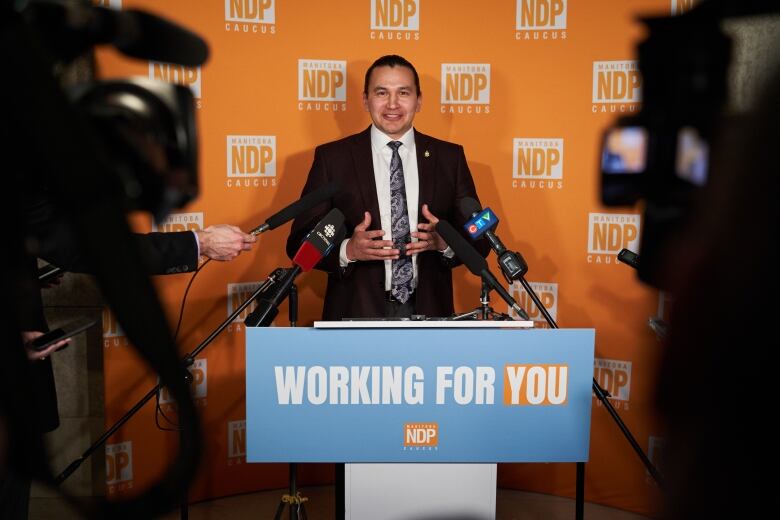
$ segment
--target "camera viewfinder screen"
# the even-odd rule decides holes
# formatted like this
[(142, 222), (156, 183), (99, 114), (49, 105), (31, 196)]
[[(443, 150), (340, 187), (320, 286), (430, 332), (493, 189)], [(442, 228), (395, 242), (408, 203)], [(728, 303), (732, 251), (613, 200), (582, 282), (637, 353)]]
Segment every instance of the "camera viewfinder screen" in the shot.
[(608, 130), (605, 136), (601, 165), (602, 172), (610, 174), (636, 174), (645, 172), (647, 148), (647, 132), (643, 127), (616, 127)]
[(678, 177), (691, 183), (697, 186), (703, 186), (706, 182), (707, 178), (709, 155), (709, 148), (707, 143), (699, 134), (697, 130), (691, 127), (682, 127), (678, 133), (676, 157), (676, 172)]

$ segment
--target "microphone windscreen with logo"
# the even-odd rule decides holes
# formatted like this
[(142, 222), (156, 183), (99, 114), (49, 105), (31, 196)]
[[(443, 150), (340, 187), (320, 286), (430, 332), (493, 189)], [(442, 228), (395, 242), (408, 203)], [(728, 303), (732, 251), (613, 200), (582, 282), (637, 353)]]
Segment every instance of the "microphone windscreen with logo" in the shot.
[(315, 227), (307, 236), (293, 258), (293, 262), (297, 265), (305, 272), (310, 270), (333, 249), (336, 244), (340, 244), (345, 235), (344, 216), (342, 212), (334, 207)]
[(478, 201), (473, 198), (469, 197), (464, 198), (460, 199), (458, 204), (461, 215), (467, 220), (473, 217), (482, 210), (482, 209)]
[(466, 239), (455, 230), (450, 223), (444, 220), (440, 220), (436, 225), (436, 231), (440, 234), (447, 244), (455, 253), (467, 267), (471, 273), (477, 276), (482, 276), (483, 272), (488, 269), (487, 262)]

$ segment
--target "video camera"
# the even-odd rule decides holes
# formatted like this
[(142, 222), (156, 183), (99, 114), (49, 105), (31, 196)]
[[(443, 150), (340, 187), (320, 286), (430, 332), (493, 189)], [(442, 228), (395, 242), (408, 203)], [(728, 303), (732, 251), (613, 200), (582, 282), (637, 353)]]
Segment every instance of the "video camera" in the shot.
[(725, 123), (735, 116), (726, 113), (729, 65), (731, 61), (732, 41), (722, 30), (721, 23), (728, 18), (777, 12), (775, 3), (763, 1), (730, 2), (710, 0), (702, 2), (685, 14), (669, 17), (643, 18), (650, 35), (638, 45), (639, 69), (643, 79), (641, 110), (637, 114), (621, 118), (603, 133), (600, 161), (602, 203), (607, 206), (631, 206), (643, 200), (644, 212), (641, 241), (641, 261), (637, 268), (640, 280), (659, 288), (668, 288), (668, 271), (675, 252), (671, 250), (676, 234), (682, 231), (700, 194), (709, 181), (712, 170), (711, 157), (713, 146), (723, 142)]
[[(73, 106), (87, 117), (101, 139), (100, 146), (106, 154), (125, 196), (126, 209), (148, 211), (160, 222), (171, 210), (183, 207), (198, 195), (198, 146), (193, 95), (189, 89), (183, 86), (145, 78), (131, 78), (122, 80), (104, 81), (97, 80), (65, 87), (66, 96)], [(189, 66), (201, 65), (207, 59), (208, 49), (204, 41), (193, 33), (159, 17), (142, 11), (109, 9), (90, 5), (86, 2), (61, 0), (30, 1), (20, 12), (27, 25), (35, 34), (51, 60), (55, 76), (75, 59), (85, 55), (97, 44), (110, 44), (128, 56)]]

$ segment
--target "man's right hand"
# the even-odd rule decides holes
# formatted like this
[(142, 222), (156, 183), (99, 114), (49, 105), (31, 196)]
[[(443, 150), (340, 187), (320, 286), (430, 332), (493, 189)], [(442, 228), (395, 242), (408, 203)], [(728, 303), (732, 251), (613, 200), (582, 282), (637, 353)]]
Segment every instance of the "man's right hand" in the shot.
[(393, 248), (393, 244), (392, 240), (376, 240), (385, 235), (385, 230), (381, 230), (366, 231), (371, 223), (371, 216), (369, 212), (365, 212), (363, 221), (356, 226), (351, 237), (348, 241), (346, 247), (346, 253), (348, 260), (352, 261), (359, 260), (363, 261), (395, 259), (399, 258), (399, 249)]

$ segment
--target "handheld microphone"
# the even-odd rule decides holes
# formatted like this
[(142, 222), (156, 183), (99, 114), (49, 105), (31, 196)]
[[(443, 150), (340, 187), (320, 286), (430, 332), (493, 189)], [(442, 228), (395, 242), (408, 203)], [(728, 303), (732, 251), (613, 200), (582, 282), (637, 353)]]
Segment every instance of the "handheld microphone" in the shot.
[(295, 278), (302, 272), (308, 272), (323, 258), (329, 254), (336, 244), (340, 243), (345, 238), (344, 215), (340, 210), (333, 208), (314, 228), (305, 238), (293, 259), (294, 267), (287, 269), (277, 269), (272, 276), (276, 277), (270, 294), (257, 299), (257, 306), (244, 320), (245, 326), (258, 327), (269, 326), (278, 313), (278, 306), (289, 293)]
[(446, 221), (440, 220), (436, 225), (436, 230), (442, 237), (448, 245), (463, 262), (471, 273), (482, 278), (491, 288), (495, 290), (504, 301), (524, 320), (530, 320), (528, 315), (508, 293), (489, 270), (486, 260)]
[(336, 181), (332, 181), (311, 192), (269, 217), (266, 222), (256, 227), (250, 231), (250, 234), (257, 235), (276, 228), (295, 218), (304, 212), (313, 208), (330, 198), (341, 190), (340, 182)]
[[(478, 232), (476, 236), (483, 235), (488, 241), (491, 247), (497, 256), (499, 265), (505, 277), (509, 283), (520, 278), (526, 274), (528, 270), (528, 266), (523, 257), (519, 253), (508, 250), (493, 231), (498, 223), (497, 218), (493, 218), (486, 230)], [(469, 197), (465, 197), (459, 201), (459, 207), (463, 216), (470, 219), (478, 215), (482, 210), (479, 203), (474, 199)], [(473, 238), (474, 234), (467, 227), (469, 222), (466, 223), (466, 229)]]

